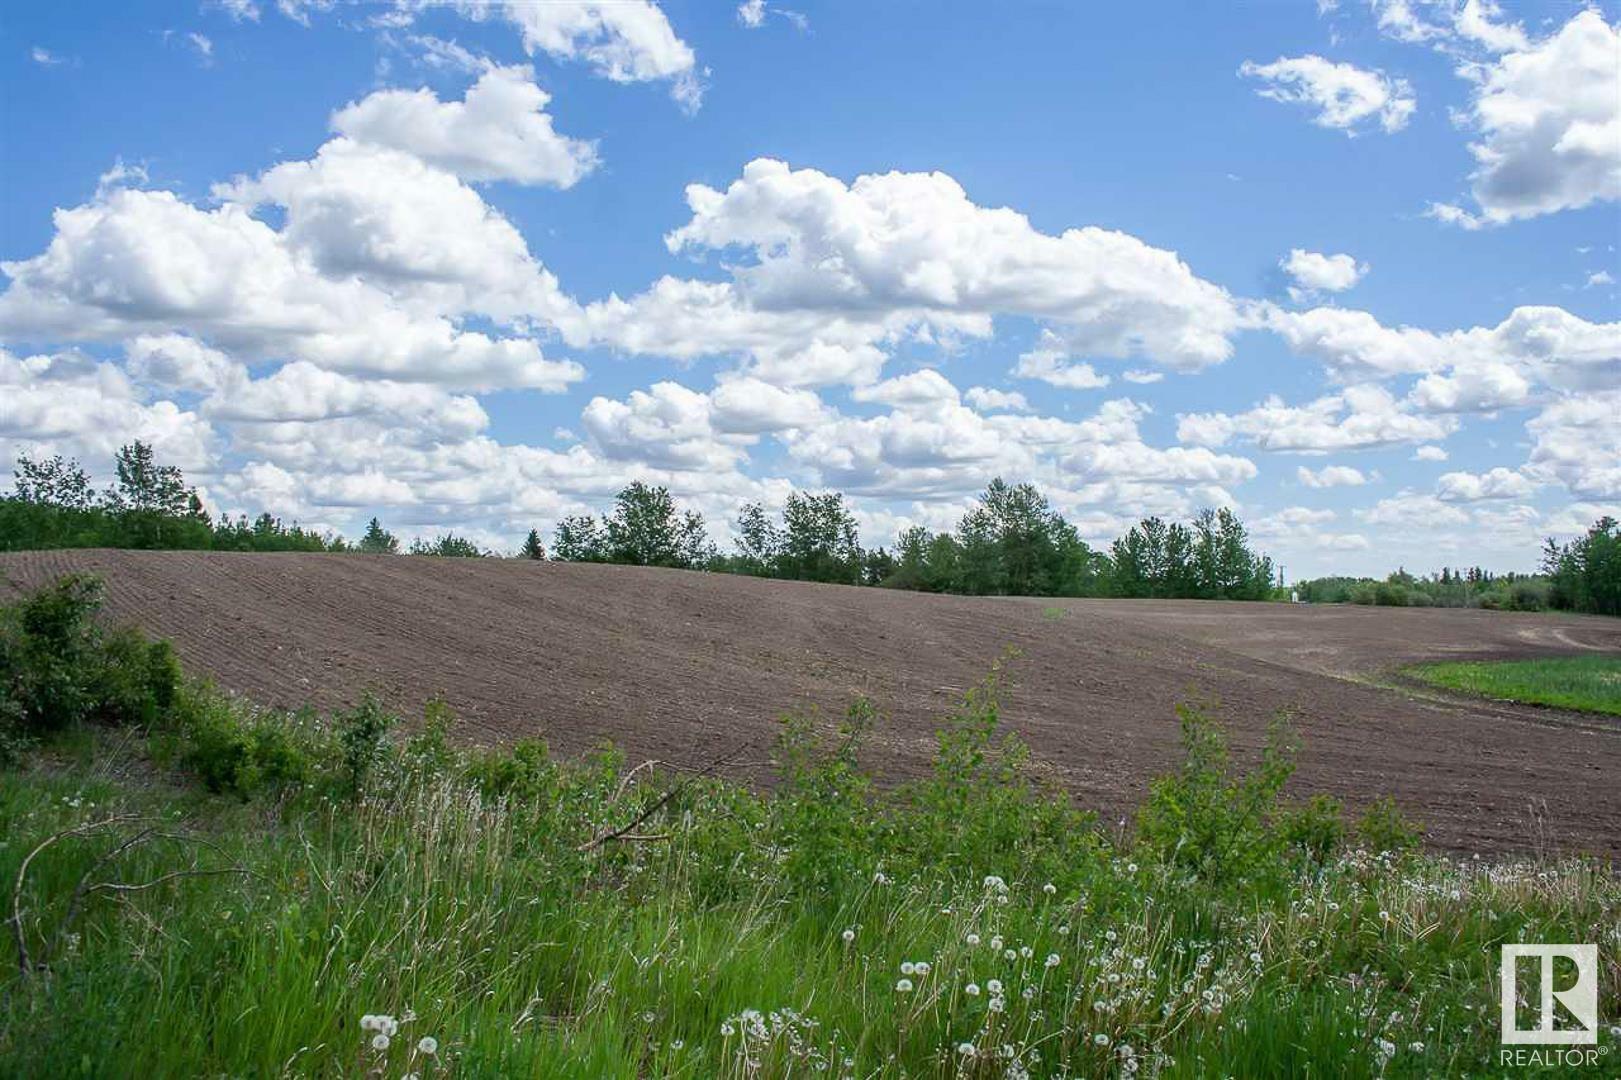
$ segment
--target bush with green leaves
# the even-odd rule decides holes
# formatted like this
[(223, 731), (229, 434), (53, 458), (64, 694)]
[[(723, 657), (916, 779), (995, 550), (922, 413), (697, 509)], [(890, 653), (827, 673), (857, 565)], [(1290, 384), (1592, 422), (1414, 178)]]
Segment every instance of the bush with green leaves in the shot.
[(1283, 808), (1274, 819), (1278, 837), (1287, 851), (1301, 857), (1311, 866), (1320, 867), (1327, 864), (1343, 847), (1348, 831), (1340, 801), (1326, 794), (1318, 794), (1301, 804)]
[(308, 735), (309, 719), (254, 711), (203, 686), (188, 688), (178, 722), (179, 760), (212, 793), (227, 793), (245, 799), (266, 788), (298, 787), (312, 780), (316, 770), (315, 740)]
[(1356, 835), (1369, 850), (1381, 853), (1403, 854), (1416, 850), (1423, 841), (1422, 828), (1404, 816), (1393, 798), (1385, 796), (1372, 802), (1356, 823)]
[(1176, 773), (1156, 780), (1137, 820), (1140, 842), (1161, 860), (1215, 882), (1239, 880), (1269, 872), (1275, 865), (1281, 834), (1271, 827), (1283, 788), (1294, 769), (1293, 755), (1298, 743), (1282, 716), (1271, 723), (1259, 766), (1241, 777), (1232, 775), (1226, 733), (1206, 712), (1193, 705), (1178, 706), (1184, 759)]
[(133, 629), (107, 630), (96, 618), (104, 596), (100, 581), (88, 575), (68, 575), (0, 610), (0, 722), (13, 731), (32, 736), (57, 732), (77, 723), (96, 721), (114, 724), (152, 724), (167, 714), (183, 682), (179, 665), (168, 642), (150, 642)]

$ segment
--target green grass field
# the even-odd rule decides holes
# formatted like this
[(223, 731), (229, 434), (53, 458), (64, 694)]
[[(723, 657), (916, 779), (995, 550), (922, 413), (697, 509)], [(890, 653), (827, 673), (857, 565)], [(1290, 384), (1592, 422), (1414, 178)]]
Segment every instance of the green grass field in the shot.
[(1621, 658), (1606, 656), (1585, 656), (1534, 660), (1461, 662), (1424, 665), (1410, 669), (1410, 673), (1423, 681), (1452, 690), (1482, 695), (1494, 699), (1552, 706), (1581, 711), (1621, 715)]

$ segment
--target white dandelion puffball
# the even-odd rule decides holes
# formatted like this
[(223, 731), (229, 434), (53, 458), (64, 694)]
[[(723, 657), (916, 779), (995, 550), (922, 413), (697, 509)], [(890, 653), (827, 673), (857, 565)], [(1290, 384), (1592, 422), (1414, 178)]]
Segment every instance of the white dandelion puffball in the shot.
[(990, 979), (987, 983), (987, 988), (990, 993), (994, 995), (1000, 995), (1003, 991), (1003, 985), (1001, 981), (997, 979)]
[(856, 935), (854, 930), (848, 928), (843, 931), (842, 936), (843, 941), (848, 944), (854, 941)]
[(903, 977), (896, 982), (896, 991), (900, 993), (907, 993), (912, 991), (914, 987), (911, 979)]
[(389, 1036), (385, 1033), (379, 1032), (371, 1039), (371, 1045), (374, 1050), (381, 1051), (387, 1051), (391, 1041)]
[(958, 1054), (966, 1058), (970, 1058), (974, 1057), (976, 1053), (976, 1049), (973, 1044), (965, 1042), (958, 1045), (957, 1050)]
[(931, 964), (926, 961), (915, 962), (914, 968), (915, 973), (921, 976), (927, 976), (931, 969)]
[(1096, 1045), (1103, 1046), (1108, 1045), (1110, 1040), (1108, 1034), (1100, 1032), (1094, 1035), (1094, 1042)]
[(424, 1036), (418, 1041), (417, 1048), (420, 1053), (431, 1056), (437, 1053), (438, 1047), (437, 1039), (431, 1036)]
[(964, 989), (965, 994), (971, 997), (976, 997), (980, 995), (980, 988), (977, 983), (969, 982)]
[(1058, 966), (1061, 961), (1059, 955), (1055, 953), (1051, 953), (1046, 957), (1045, 966), (1051, 968)]
[(981, 939), (979, 935), (975, 933), (971, 933), (966, 936), (966, 941), (969, 946), (979, 946)]
[(913, 962), (907, 961), (900, 964), (900, 970), (903, 975), (909, 976), (915, 973), (916, 966)]
[(1056, 894), (1057, 890), (1056, 886), (1054, 884), (1049, 882), (1042, 887), (1045, 894), (1050, 896)]

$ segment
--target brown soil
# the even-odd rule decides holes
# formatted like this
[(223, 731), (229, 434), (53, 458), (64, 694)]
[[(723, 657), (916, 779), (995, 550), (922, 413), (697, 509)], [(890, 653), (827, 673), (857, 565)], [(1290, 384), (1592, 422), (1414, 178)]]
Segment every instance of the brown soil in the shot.
[(831, 724), (857, 694), (871, 698), (885, 716), (867, 752), (868, 763), (887, 779), (916, 774), (930, 760), (936, 719), (1010, 646), (1019, 649), (1002, 715), (1031, 744), (1041, 767), (1112, 822), (1140, 802), (1150, 777), (1173, 766), (1177, 748), (1176, 703), (1204, 698), (1227, 723), (1241, 757), (1252, 757), (1273, 714), (1288, 710), (1304, 743), (1293, 791), (1329, 791), (1355, 806), (1389, 793), (1444, 847), (1475, 851), (1551, 849), (1621, 855), (1621, 725), (1610, 719), (1451, 697), (1404, 683), (1396, 669), (1423, 660), (1621, 651), (1621, 620), (1469, 611), (1175, 601), (1101, 601), (945, 597), (628, 567), (406, 557), (85, 551), (0, 555), (0, 575), (26, 587), (73, 569), (96, 572), (108, 581), (111, 616), (173, 639), (187, 666), (254, 700), (276, 706), (343, 704), (370, 688), (403, 709), (440, 694), (456, 707), (466, 739), (493, 744), (536, 735), (569, 754), (611, 739), (632, 757), (699, 763), (747, 745), (735, 772), (758, 781), (781, 714), (814, 708)]

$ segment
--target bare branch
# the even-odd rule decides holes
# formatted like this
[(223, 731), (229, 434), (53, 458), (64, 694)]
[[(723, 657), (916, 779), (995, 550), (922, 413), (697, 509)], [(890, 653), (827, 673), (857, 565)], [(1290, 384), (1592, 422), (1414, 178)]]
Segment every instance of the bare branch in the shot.
[(713, 760), (709, 764), (685, 777), (662, 795), (626, 825), (602, 834), (578, 846), (576, 850), (582, 852), (591, 850), (611, 841), (622, 840), (643, 840), (651, 838), (646, 836), (633, 836), (634, 830), (650, 818), (695, 781), (715, 771), (725, 764), (741, 755), (743, 751), (751, 748), (751, 743), (743, 745)]
[(84, 835), (116, 824), (120, 824), (139, 819), (137, 814), (118, 814), (93, 822), (89, 822), (57, 832), (39, 843), (21, 862), (14, 882), (11, 909), (11, 918), (18, 954), (19, 969), (25, 979), (35, 970), (28, 951), (23, 924), (22, 895), (28, 870), (34, 859), (53, 844), (72, 836)]

